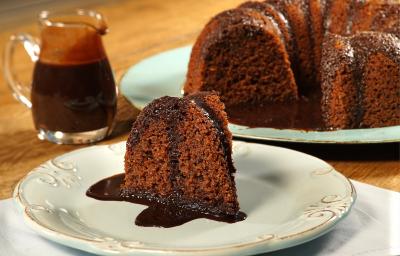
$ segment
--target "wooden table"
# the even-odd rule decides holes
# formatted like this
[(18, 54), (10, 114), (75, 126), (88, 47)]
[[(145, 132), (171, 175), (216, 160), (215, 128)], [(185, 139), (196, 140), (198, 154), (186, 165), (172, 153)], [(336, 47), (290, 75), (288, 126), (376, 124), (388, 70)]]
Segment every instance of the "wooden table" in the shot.
[[(92, 0), (88, 2), (84, 1), (72, 0), (68, 1), (56, 1), (49, 7), (59, 10), (65, 10), (77, 7), (93, 8), (101, 12), (107, 17), (110, 29), (110, 33), (103, 38), (111, 64), (115, 71), (117, 82), (129, 66), (150, 55), (172, 48), (192, 43), (210, 17), (222, 10), (235, 6), (242, 1), (234, 0), (217, 1), (213, 0), (177, 0), (173, 1), (153, 0), (118, 1)], [(41, 163), (56, 156), (84, 146), (57, 145), (38, 139), (34, 130), (30, 112), (13, 98), (3, 78), (0, 83), (0, 199), (9, 198), (16, 182), (28, 172)], [(319, 145), (284, 143), (268, 143), (291, 148), (311, 154), (324, 159), (349, 178), (396, 191), (400, 191), (400, 177), (399, 144), (359, 145)], [(0, 33), (0, 49), (4, 48), (6, 42), (11, 34), (17, 32), (29, 32), (38, 35), (34, 13), (49, 6), (42, 6), (42, 1), (35, 1), (40, 3), (22, 8), (13, 8), (5, 10), (0, 10), (0, 23), (2, 29)], [(138, 113), (123, 97), (119, 97), (117, 123), (117, 128), (111, 137), (98, 144), (107, 144), (119, 141), (126, 140), (132, 121)], [(21, 49), (16, 55), (16, 67), (19, 78), (24, 81), (29, 81), (32, 69), (32, 65)]]

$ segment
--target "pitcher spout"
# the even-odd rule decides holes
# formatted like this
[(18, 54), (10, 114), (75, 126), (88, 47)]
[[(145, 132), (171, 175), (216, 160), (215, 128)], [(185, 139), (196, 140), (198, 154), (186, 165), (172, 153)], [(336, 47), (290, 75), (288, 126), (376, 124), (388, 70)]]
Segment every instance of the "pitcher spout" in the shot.
[[(102, 14), (92, 10), (87, 10), (81, 9), (76, 12), (83, 17), (88, 17), (89, 20), (85, 22), (85, 24), (94, 28), (100, 35), (104, 35), (107, 34), (108, 30), (108, 26), (103, 15)], [(92, 19), (92, 23), (91, 21)]]
[(108, 31), (108, 26), (102, 14), (92, 10), (79, 9), (75, 12), (62, 14), (58, 13), (52, 14), (48, 11), (42, 11), (39, 15), (39, 21), (42, 26), (69, 27), (67, 26), (87, 26), (96, 30), (99, 35), (105, 35)]

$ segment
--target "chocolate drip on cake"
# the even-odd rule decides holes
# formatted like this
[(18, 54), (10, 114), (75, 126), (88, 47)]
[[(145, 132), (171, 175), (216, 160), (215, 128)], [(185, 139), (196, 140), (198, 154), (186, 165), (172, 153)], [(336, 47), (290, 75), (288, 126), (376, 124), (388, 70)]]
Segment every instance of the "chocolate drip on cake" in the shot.
[(308, 1), (304, 1), (301, 6), (305, 15), (305, 19), (307, 26), (307, 30), (309, 41), (309, 49), (310, 47), (309, 59), (311, 63), (311, 78), (307, 79), (309, 83), (312, 83), (311, 87), (314, 91), (317, 86), (316, 82), (317, 78), (315, 74), (317, 73), (317, 64), (315, 61), (315, 48), (316, 32), (312, 24), (312, 19), (310, 11), (310, 4)]
[(148, 118), (138, 119), (136, 121), (136, 125), (132, 128), (131, 132), (127, 141), (127, 145), (130, 147), (134, 147), (140, 142), (141, 136), (140, 136), (149, 126), (151, 122), (154, 122), (154, 120), (165, 120), (165, 116), (171, 112), (178, 101), (176, 98), (165, 96), (150, 103), (151, 107), (143, 109), (141, 115), (149, 117)]
[(258, 11), (272, 22), (277, 29), (277, 31), (279, 34), (279, 36), (284, 43), (287, 48), (288, 51), (290, 51), (289, 44), (289, 40), (288, 35), (284, 34), (282, 30), (283, 30), (284, 25), (282, 20), (279, 19), (282, 17), (278, 16), (278, 11), (273, 12), (274, 7), (265, 3), (261, 2), (245, 2), (245, 3), (239, 6), (239, 8), (244, 8), (253, 9)]
[(178, 120), (182, 119), (185, 113), (186, 105), (178, 98), (165, 96), (152, 102), (151, 105), (143, 110), (142, 115), (148, 118), (138, 118), (136, 125), (132, 129), (130, 136), (128, 139), (127, 144), (129, 148), (135, 148), (140, 142), (141, 135), (147, 130), (149, 126), (156, 121), (164, 123), (166, 127), (165, 130), (168, 140), (167, 151), (168, 159), (169, 175), (168, 179), (171, 181), (173, 193), (167, 198), (161, 198), (150, 191), (146, 191), (126, 189), (122, 190), (123, 195), (130, 197), (135, 196), (142, 199), (146, 198), (153, 201), (158, 201), (161, 203), (166, 203), (169, 201), (175, 201), (177, 197), (181, 194), (181, 189), (179, 182), (180, 177), (182, 176), (179, 169), (179, 155), (178, 144), (180, 140), (180, 136), (177, 131)]
[(173, 195), (177, 197), (181, 194), (181, 188), (179, 184), (179, 180), (182, 175), (181, 174), (179, 168), (179, 155), (178, 144), (180, 139), (180, 135), (177, 131), (177, 126), (178, 120), (182, 119), (182, 114), (180, 113), (180, 109), (177, 101), (177, 105), (172, 108), (170, 114), (167, 119), (167, 131), (169, 144), (168, 145), (168, 154), (169, 162), (170, 174), (169, 178), (172, 183), (173, 187)]
[(291, 24), (292, 22), (289, 17), (288, 12), (283, 2), (279, 0), (268, 0), (264, 2), (262, 3), (264, 3), (272, 6), (279, 11), (282, 15), (283, 16), (288, 28), (288, 31), (290, 35), (292, 47), (292, 51), (290, 60), (291, 66), (295, 75), (297, 81), (299, 79), (301, 70), (300, 69), (300, 63), (299, 58), (300, 52), (298, 38), (297, 38), (292, 25)]
[(362, 121), (364, 113), (363, 102), (363, 89), (365, 85), (364, 82), (363, 78), (364, 70), (363, 72), (364, 65), (364, 61), (360, 60), (368, 57), (365, 56), (366, 53), (357, 51), (356, 54), (357, 57), (353, 63), (352, 73), (353, 75), (353, 80), (356, 85), (356, 95), (355, 106), (356, 104), (355, 111), (353, 112), (354, 116), (354, 119), (353, 117), (354, 123), (352, 127), (353, 128), (358, 128), (362, 127)]
[(189, 96), (193, 101), (196, 105), (205, 111), (205, 114), (210, 120), (218, 132), (219, 137), (221, 142), (221, 147), (223, 150), (225, 159), (226, 159), (230, 173), (234, 173), (237, 171), (236, 170), (233, 165), (231, 148), (228, 142), (225, 134), (222, 127), (223, 126), (222, 122), (218, 119), (216, 113), (204, 102), (202, 98), (194, 96), (192, 97)]

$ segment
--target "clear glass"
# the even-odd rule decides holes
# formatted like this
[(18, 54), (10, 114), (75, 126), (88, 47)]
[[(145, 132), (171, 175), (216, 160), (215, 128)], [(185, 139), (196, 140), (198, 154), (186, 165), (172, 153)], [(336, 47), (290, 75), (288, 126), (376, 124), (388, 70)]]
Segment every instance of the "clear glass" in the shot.
[[(4, 58), (4, 71), (5, 77), (15, 97), (23, 104), (32, 110), (33, 120), (40, 139), (46, 139), (57, 144), (74, 144), (91, 143), (103, 139), (111, 132), (116, 111), (116, 96), (117, 92), (113, 75), (102, 41), (101, 36), (106, 34), (107, 26), (101, 14), (90, 10), (79, 10), (71, 13), (51, 13), (47, 11), (41, 12), (39, 16), (40, 34), (40, 41), (28, 34), (20, 34), (12, 36), (6, 47)], [(35, 65), (31, 85), (23, 85), (16, 80), (12, 66), (13, 53), (18, 42), (22, 44)]]

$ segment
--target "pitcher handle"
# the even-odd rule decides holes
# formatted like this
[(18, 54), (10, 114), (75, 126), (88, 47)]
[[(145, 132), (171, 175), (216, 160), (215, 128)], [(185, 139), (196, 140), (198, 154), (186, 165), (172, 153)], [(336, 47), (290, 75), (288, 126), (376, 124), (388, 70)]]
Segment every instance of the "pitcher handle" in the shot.
[(40, 48), (38, 39), (37, 39), (30, 35), (25, 33), (21, 33), (16, 35), (11, 36), (10, 39), (6, 45), (3, 62), (4, 71), (4, 75), (7, 82), (10, 88), (13, 92), (14, 97), (24, 105), (29, 108), (31, 108), (32, 104), (30, 100), (31, 85), (24, 85), (17, 80), (16, 79), (15, 74), (12, 67), (14, 51), (17, 44), (20, 43), (22, 44), (25, 50), (33, 62), (35, 62), (39, 59)]

